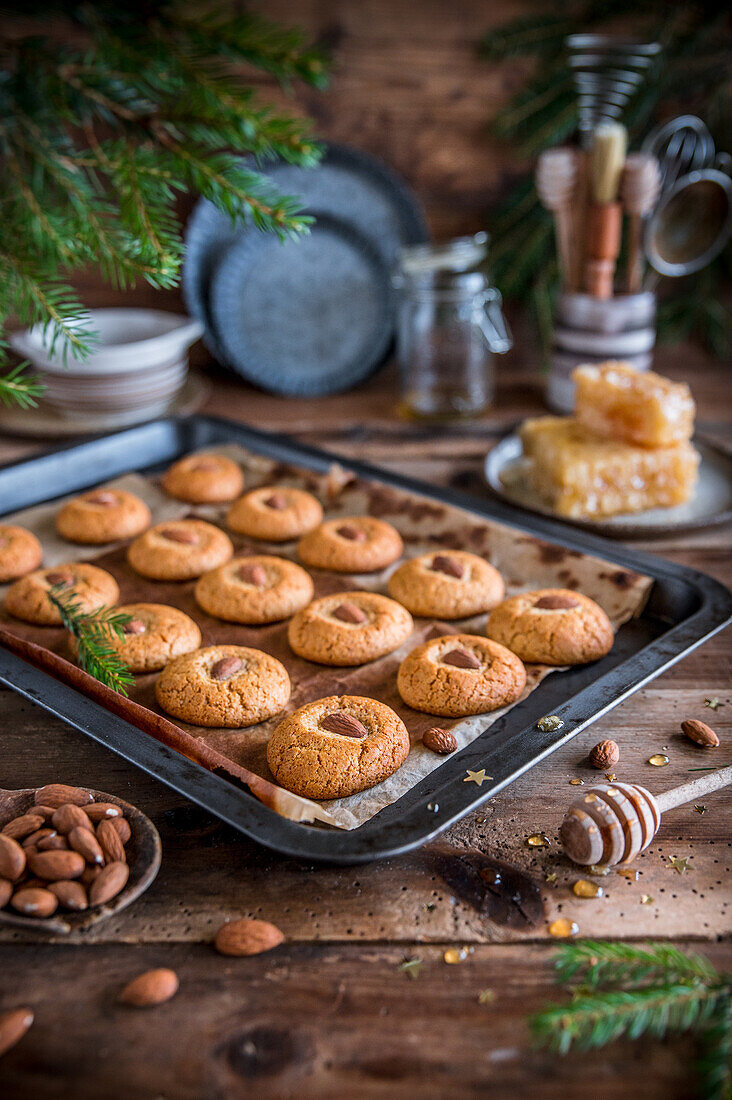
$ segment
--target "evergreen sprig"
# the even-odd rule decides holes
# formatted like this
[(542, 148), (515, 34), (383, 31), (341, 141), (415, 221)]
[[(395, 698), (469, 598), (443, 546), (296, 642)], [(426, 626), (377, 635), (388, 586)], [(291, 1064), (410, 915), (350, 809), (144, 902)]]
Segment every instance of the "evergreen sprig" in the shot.
[(25, 373), (26, 364), (22, 363), (13, 368), (4, 376), (0, 376), (0, 403), (7, 406), (15, 404), (22, 408), (35, 407), (37, 403), (36, 398), (43, 393), (44, 387), (34, 379)]
[(698, 1063), (701, 1095), (709, 1100), (729, 1098), (732, 1078), (730, 1026), (732, 1022), (732, 975), (718, 973), (706, 959), (697, 954), (686, 954), (667, 944), (649, 944), (641, 948), (625, 944), (596, 941), (586, 941), (561, 947), (555, 965), (559, 983), (572, 987), (574, 996), (568, 1005), (551, 1005), (534, 1015), (529, 1022), (536, 1041), (563, 1055), (575, 1048), (582, 1051), (597, 1048), (622, 1038), (636, 1039), (646, 1034), (659, 1039), (674, 1033), (692, 1032), (699, 1036), (702, 1053)]
[[(571, 33), (613, 31), (622, 17), (625, 32), (660, 42), (664, 48), (654, 68), (629, 103), (623, 120), (629, 128), (631, 144), (636, 146), (655, 120), (676, 113), (699, 113), (717, 136), (724, 139), (732, 130), (729, 57), (732, 41), (728, 12), (714, 0), (682, 0), (672, 5), (646, 0), (566, 0), (559, 15), (550, 0), (533, 0), (534, 12), (490, 29), (479, 45), (482, 57), (494, 63), (524, 57), (534, 60), (531, 76), (492, 121), (493, 130), (532, 163), (540, 151), (570, 139), (578, 124), (577, 100), (564, 48), (565, 37)], [(493, 277), (506, 297), (528, 303), (539, 326), (542, 345), (548, 350), (551, 335), (546, 323), (558, 285), (552, 218), (538, 202), (530, 173), (521, 176), (493, 215), (491, 259)], [(732, 265), (729, 250), (709, 268), (661, 306), (657, 320), (661, 340), (677, 341), (694, 334), (716, 355), (726, 358), (732, 344), (732, 316), (722, 300), (722, 284), (729, 281)]]
[(73, 589), (69, 590), (63, 582), (49, 588), (48, 597), (60, 613), (63, 627), (71, 633), (76, 642), (78, 665), (93, 677), (120, 694), (127, 696), (126, 687), (135, 682), (133, 677), (111, 642), (111, 637), (124, 638), (124, 625), (131, 621), (131, 616), (116, 611), (112, 608), (103, 607), (91, 612), (84, 611), (78, 596)]
[[(306, 232), (311, 219), (300, 214), (297, 200), (282, 195), (267, 177), (266, 162), (277, 157), (301, 165), (313, 165), (321, 155), (306, 120), (278, 112), (260, 99), (251, 86), (252, 69), (273, 75), (284, 84), (299, 80), (323, 88), (328, 73), (322, 52), (305, 44), (300, 33), (208, 0), (174, 0), (152, 5), (147, 1), (27, 0), (20, 23), (17, 9), (0, 3), (0, 259), (4, 276), (0, 284), (0, 331), (12, 319), (23, 325), (42, 324), (51, 350), (83, 360), (95, 344), (85, 309), (67, 281), (74, 271), (93, 263), (111, 284), (125, 288), (142, 279), (159, 289), (177, 284), (183, 256), (182, 235), (175, 202), (182, 192), (199, 192), (232, 218), (283, 237)], [(16, 377), (6, 374), (0, 385), (6, 400), (21, 394)], [(5, 357), (0, 345), (0, 370)]]

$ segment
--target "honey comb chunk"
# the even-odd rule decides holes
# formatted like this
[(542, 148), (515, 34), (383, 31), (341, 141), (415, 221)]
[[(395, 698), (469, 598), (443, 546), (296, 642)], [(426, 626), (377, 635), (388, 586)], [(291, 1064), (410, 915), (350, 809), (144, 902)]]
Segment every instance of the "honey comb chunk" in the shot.
[(694, 426), (695, 405), (688, 386), (684, 383), (675, 383), (653, 372), (639, 372), (623, 362), (608, 362), (603, 364), (578, 366), (572, 376), (575, 383), (575, 417), (583, 427), (601, 436), (648, 448), (671, 447), (691, 440)]
[(525, 455), (530, 461), (530, 476), (534, 490), (559, 514), (571, 518), (586, 518), (638, 512), (657, 507), (671, 507), (685, 502), (692, 495), (696, 481), (699, 456), (690, 443), (685, 442), (673, 447), (650, 449), (599, 437), (592, 434), (570, 417), (543, 417), (525, 421), (520, 432)]

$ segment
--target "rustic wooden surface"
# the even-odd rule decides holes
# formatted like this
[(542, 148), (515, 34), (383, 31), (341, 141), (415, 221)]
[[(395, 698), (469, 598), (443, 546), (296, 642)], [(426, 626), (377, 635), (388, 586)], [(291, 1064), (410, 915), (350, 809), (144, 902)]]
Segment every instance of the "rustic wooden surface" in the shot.
[[(71, 946), (4, 931), (0, 937), (0, 1008), (30, 1003), (37, 1019), (26, 1039), (0, 1061), (0, 1096), (108, 1097), (337, 1096), (459, 1096), (491, 1091), (494, 1096), (586, 1097), (590, 1074), (596, 1096), (688, 1097), (692, 1091), (690, 1043), (618, 1045), (600, 1054), (559, 1060), (531, 1049), (525, 1017), (552, 995), (550, 919), (560, 914), (578, 921), (581, 935), (634, 939), (663, 937), (704, 950), (719, 965), (730, 967), (730, 798), (723, 792), (708, 797), (704, 816), (687, 807), (667, 816), (653, 845), (639, 860), (636, 883), (613, 874), (603, 879), (604, 898), (585, 902), (570, 893), (578, 874), (557, 852), (556, 833), (565, 806), (577, 793), (568, 778), (594, 779), (585, 755), (599, 738), (614, 737), (622, 752), (616, 775), (659, 791), (690, 779), (689, 767), (732, 763), (732, 715), (728, 637), (718, 636), (453, 829), (447, 839), (456, 846), (476, 846), (531, 873), (542, 886), (547, 918), (532, 929), (515, 930), (482, 919), (444, 885), (426, 850), (356, 869), (319, 867), (282, 858), (253, 844), (121, 760), (8, 691), (1, 694), (3, 722), (2, 786), (12, 788), (59, 780), (84, 783), (134, 802), (153, 818), (163, 837), (164, 859), (159, 879), (136, 905)], [(287, 402), (217, 379), (206, 410), (263, 425), (442, 484), (475, 483), (485, 450), (520, 417), (541, 410), (540, 383), (522, 343), (502, 373), (496, 407), (480, 424), (435, 433), (395, 418), (396, 385), (393, 367), (355, 393), (318, 401)], [(689, 347), (661, 354), (659, 366), (671, 376), (692, 378), (704, 433), (721, 439), (732, 415), (723, 370)], [(221, 921), (241, 914), (271, 919), (286, 933), (287, 943), (271, 955), (249, 960), (226, 960), (208, 945)], [(712, 529), (646, 547), (730, 582), (729, 530)], [(148, 1014), (114, 1005), (117, 988), (143, 968), (164, 965), (178, 970), (182, 989), (175, 1001)], [(679, 735), (679, 721), (688, 715), (708, 719), (721, 735), (722, 746), (711, 754), (693, 746)], [(37, 444), (5, 438), (0, 445), (0, 460), (29, 453)], [(448, 967), (441, 956), (454, 943), (475, 948), (465, 963)], [(553, 840), (548, 849), (529, 850), (525, 837), (542, 830)], [(424, 964), (415, 981), (398, 969), (403, 959), (419, 957)], [(646, 760), (667, 745), (670, 766), (654, 770)], [(669, 856), (691, 857), (683, 876), (674, 871)], [(725, 705), (714, 714), (702, 704), (712, 695)], [(482, 989), (494, 990), (493, 1004), (479, 1004)]]

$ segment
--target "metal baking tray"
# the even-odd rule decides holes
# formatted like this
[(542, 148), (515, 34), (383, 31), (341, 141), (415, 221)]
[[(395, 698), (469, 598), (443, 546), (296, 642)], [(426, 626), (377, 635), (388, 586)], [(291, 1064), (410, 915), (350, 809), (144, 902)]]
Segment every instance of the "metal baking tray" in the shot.
[[(262, 804), (246, 789), (197, 765), (69, 686), (0, 647), (0, 681), (137, 766), (263, 845), (295, 857), (349, 864), (395, 855), (421, 845), (479, 806), (718, 631), (732, 619), (732, 595), (723, 585), (702, 573), (519, 510), (507, 504), (433, 486), (298, 443), (289, 438), (221, 419), (195, 416), (160, 420), (86, 441), (0, 468), (0, 511), (5, 514), (87, 488), (135, 469), (154, 473), (185, 453), (208, 446), (235, 443), (266, 457), (323, 473), (334, 460), (363, 478), (421, 494), (455, 505), (570, 549), (591, 554), (651, 577), (654, 583), (644, 612), (620, 628), (612, 652), (601, 661), (547, 677), (533, 692), (464, 749), (450, 757), (403, 796), (355, 830), (343, 831), (288, 821)], [(565, 723), (560, 731), (545, 733), (536, 728), (539, 717), (556, 713)], [(484, 769), (493, 778), (481, 787), (464, 781), (467, 769)]]

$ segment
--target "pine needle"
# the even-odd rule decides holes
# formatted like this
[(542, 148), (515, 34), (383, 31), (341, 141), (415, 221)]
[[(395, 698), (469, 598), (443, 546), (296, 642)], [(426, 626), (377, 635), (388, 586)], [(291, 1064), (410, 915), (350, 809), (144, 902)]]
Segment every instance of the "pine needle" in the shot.
[(22, 408), (36, 407), (37, 403), (36, 398), (43, 394), (45, 387), (33, 378), (24, 374), (27, 363), (22, 363), (12, 369), (5, 375), (0, 377), (0, 403), (7, 406), (15, 404)]
[(50, 588), (47, 594), (50, 601), (59, 611), (63, 625), (76, 640), (78, 664), (83, 670), (119, 694), (127, 695), (126, 687), (134, 683), (134, 678), (109, 640), (113, 636), (120, 638), (124, 637), (124, 626), (131, 621), (131, 616), (106, 607), (100, 608), (92, 612), (85, 612), (76, 593), (61, 583)]

